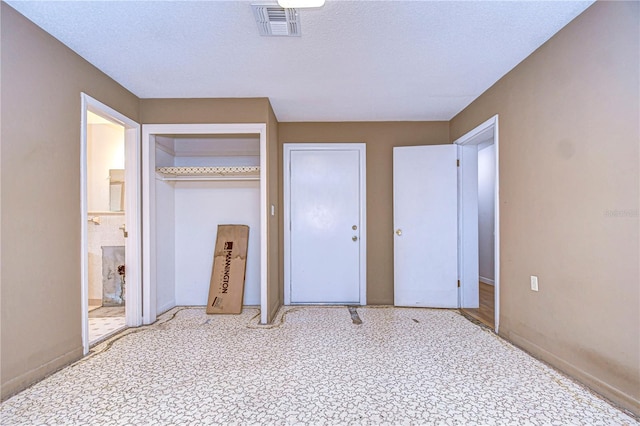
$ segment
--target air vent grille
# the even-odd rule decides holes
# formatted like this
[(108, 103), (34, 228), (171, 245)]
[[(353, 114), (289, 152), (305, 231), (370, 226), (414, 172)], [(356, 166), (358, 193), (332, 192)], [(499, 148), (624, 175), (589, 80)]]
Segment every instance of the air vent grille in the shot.
[(298, 15), (297, 9), (289, 8), (282, 8), (276, 5), (251, 5), (260, 35), (265, 36), (300, 36), (300, 21)]

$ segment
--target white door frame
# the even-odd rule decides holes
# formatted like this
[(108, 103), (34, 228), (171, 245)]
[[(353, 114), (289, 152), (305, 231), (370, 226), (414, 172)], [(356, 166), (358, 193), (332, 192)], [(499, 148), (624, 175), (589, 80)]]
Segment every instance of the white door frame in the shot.
[(88, 263), (88, 209), (87, 176), (88, 167), (87, 160), (87, 112), (89, 111), (122, 125), (125, 129), (125, 208), (126, 228), (128, 235), (126, 243), (125, 258), (127, 285), (127, 291), (125, 305), (125, 317), (126, 325), (130, 327), (136, 327), (142, 324), (141, 278), (141, 224), (140, 191), (140, 124), (93, 98), (85, 93), (81, 93), (81, 242), (81, 301), (83, 354), (87, 354), (89, 350), (88, 315), (88, 296), (89, 292)]
[(291, 221), (290, 214), (291, 202), (290, 159), (292, 150), (355, 150), (359, 152), (360, 208), (360, 269), (359, 273), (360, 305), (366, 305), (366, 253), (367, 249), (366, 240), (367, 231), (366, 222), (366, 143), (284, 143), (283, 148), (284, 159), (283, 164), (284, 204), (284, 287), (285, 305), (291, 305), (291, 255), (290, 251), (291, 231)]
[(267, 188), (267, 158), (266, 123), (233, 123), (229, 124), (143, 124), (142, 129), (143, 156), (142, 160), (143, 202), (144, 219), (143, 224), (143, 320), (144, 324), (152, 324), (156, 319), (157, 313), (156, 290), (156, 266), (155, 209), (156, 205), (155, 194), (155, 150), (150, 140), (157, 135), (168, 134), (183, 134), (187, 135), (202, 134), (212, 135), (217, 134), (258, 134), (260, 139), (260, 272), (260, 307), (261, 323), (266, 325), (268, 313), (267, 297), (268, 271), (267, 252), (268, 246), (267, 233), (268, 229)]
[[(499, 333), (500, 295), (500, 251), (499, 182), (499, 136), (498, 115), (495, 115), (464, 135), (457, 139), (454, 143), (462, 146), (469, 145), (476, 145), (493, 137), (493, 143), (495, 146), (495, 206), (494, 229), (494, 275), (495, 273), (494, 293), (495, 319), (494, 317), (495, 333)], [(478, 248), (476, 243), (475, 247), (465, 247), (464, 241), (462, 241), (459, 248), (460, 252), (460, 266), (461, 294), (464, 295), (465, 286), (471, 285), (465, 277), (464, 272), (465, 259), (473, 256), (478, 257)], [(460, 209), (458, 214), (461, 215), (465, 207), (464, 200), (461, 196), (464, 191), (459, 191), (460, 203)], [(465, 233), (465, 221), (459, 221), (460, 225), (459, 231), (462, 239)], [(465, 165), (463, 160), (460, 165), (461, 173), (464, 174)]]

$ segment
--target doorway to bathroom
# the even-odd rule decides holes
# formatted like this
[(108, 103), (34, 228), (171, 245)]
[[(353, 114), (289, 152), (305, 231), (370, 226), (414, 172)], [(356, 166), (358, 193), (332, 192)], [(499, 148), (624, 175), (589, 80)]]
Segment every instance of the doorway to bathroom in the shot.
[(82, 168), (82, 214), (82, 329), (84, 353), (88, 352), (90, 346), (96, 344), (128, 326), (138, 326), (141, 322), (141, 298), (138, 294), (140, 269), (139, 224), (139, 125), (105, 105), (83, 94), (82, 99), (82, 143), (81, 148)]

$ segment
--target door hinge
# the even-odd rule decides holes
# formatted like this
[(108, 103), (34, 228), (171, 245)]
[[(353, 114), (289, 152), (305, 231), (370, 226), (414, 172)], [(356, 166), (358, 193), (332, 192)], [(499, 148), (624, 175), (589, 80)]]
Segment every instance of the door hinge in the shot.
[(457, 161), (457, 167), (460, 167), (460, 160), (459, 159), (455, 160)]
[(460, 280), (458, 280), (457, 282), (457, 286), (459, 289), (460, 285)]

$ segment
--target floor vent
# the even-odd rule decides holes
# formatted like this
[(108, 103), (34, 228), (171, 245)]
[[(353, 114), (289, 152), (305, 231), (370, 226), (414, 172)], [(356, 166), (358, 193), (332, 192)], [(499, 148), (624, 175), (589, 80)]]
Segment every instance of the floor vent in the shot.
[(301, 31), (300, 22), (297, 9), (291, 8), (283, 8), (276, 5), (251, 5), (256, 21), (260, 35), (265, 36), (301, 36)]

